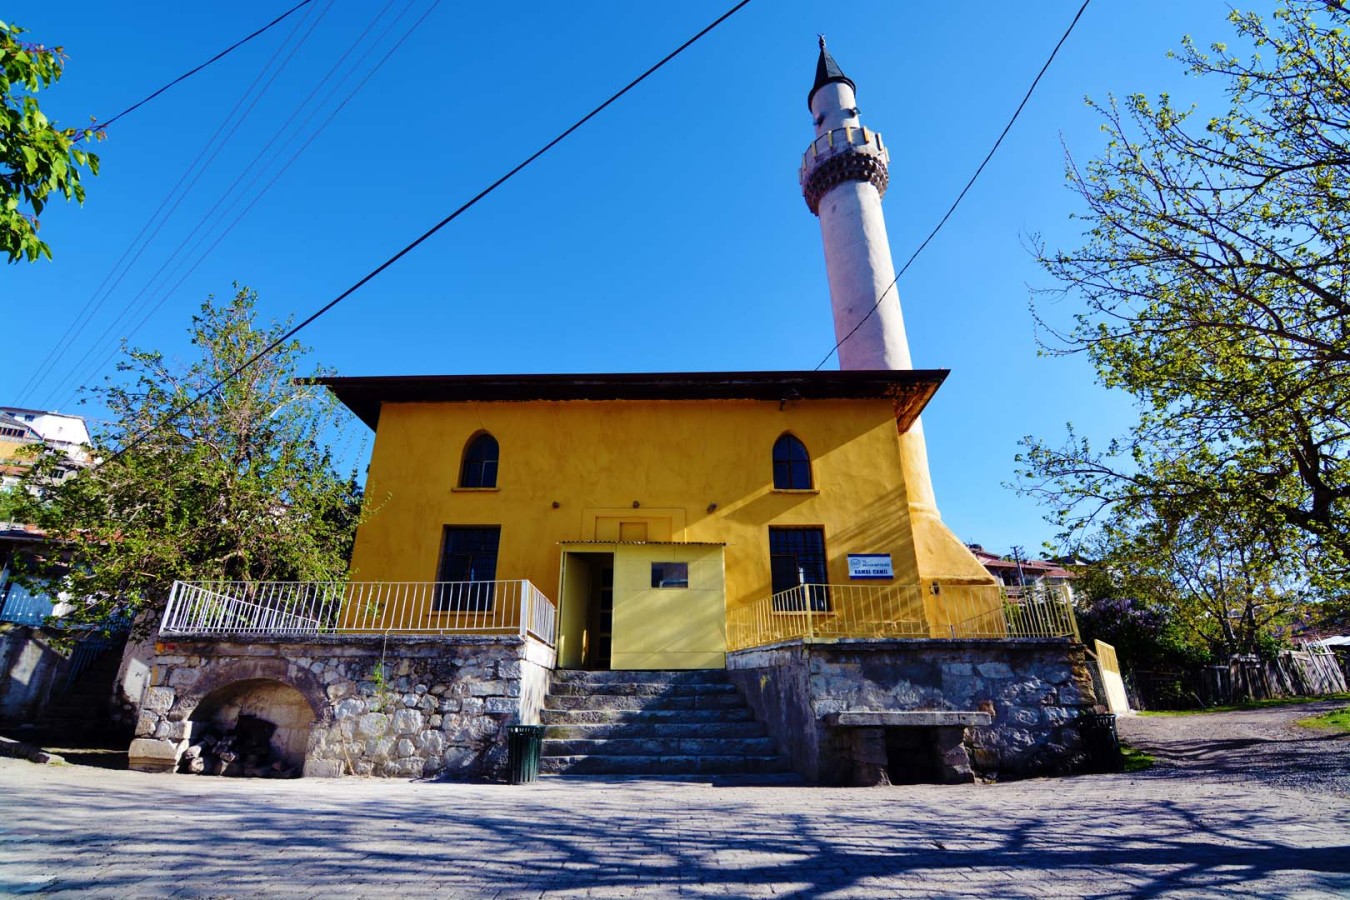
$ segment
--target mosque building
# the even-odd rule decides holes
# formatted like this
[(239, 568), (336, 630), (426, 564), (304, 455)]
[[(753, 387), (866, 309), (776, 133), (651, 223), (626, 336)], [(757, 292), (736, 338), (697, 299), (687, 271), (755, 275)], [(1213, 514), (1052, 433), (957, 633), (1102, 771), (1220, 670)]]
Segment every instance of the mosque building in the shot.
[[(798, 173), (806, 206), (820, 221), (840, 365), (839, 371), (337, 377), (316, 379), (376, 432), (366, 487), (374, 507), (357, 532), (348, 585), (309, 608), (287, 600), (280, 634), (249, 639), (300, 643), (265, 663), (238, 649), (232, 671), (155, 701), (165, 710), (245, 709), (232, 684), (269, 679), (291, 685), (306, 700), (297, 717), (311, 730), (306, 774), (471, 772), (498, 769), (504, 725), (542, 720), (553, 730), (553, 772), (644, 771), (643, 763), (596, 763), (605, 744), (655, 742), (660, 766), (683, 765), (655, 732), (615, 737), (624, 717), (592, 704), (596, 696), (628, 694), (616, 708), (642, 718), (642, 698), (686, 698), (691, 713), (743, 704), (762, 732), (758, 750), (708, 747), (691, 771), (750, 770), (771, 762), (818, 781), (916, 780), (962, 780), (976, 774), (1035, 774), (1069, 770), (1081, 762), (1074, 720), (1093, 700), (1070, 607), (1051, 598), (1011, 605), (993, 577), (942, 521), (935, 500), (920, 416), (947, 374), (912, 367), (882, 208), (890, 161), (881, 135), (860, 121), (855, 87), (822, 41), (808, 104), (815, 131)], [(203, 604), (245, 599), (225, 587), (179, 586), (160, 632), (182, 666), (220, 669), (222, 652), (195, 655), (183, 647), (211, 640)], [(400, 710), (388, 724), (369, 695), (401, 676), (419, 721)], [(352, 676), (362, 646), (379, 650), (381, 678)], [(327, 658), (341, 646), (346, 668), (309, 665), (310, 674), (276, 657)], [(711, 742), (718, 723), (694, 718), (683, 733)], [(143, 722), (141, 738), (152, 738), (158, 722)]]

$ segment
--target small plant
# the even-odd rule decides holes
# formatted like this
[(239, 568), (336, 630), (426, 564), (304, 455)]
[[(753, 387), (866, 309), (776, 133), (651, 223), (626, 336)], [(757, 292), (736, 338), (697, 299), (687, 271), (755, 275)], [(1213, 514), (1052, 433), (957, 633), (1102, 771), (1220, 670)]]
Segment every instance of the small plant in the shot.
[(1156, 759), (1151, 755), (1122, 742), (1120, 746), (1123, 762), (1123, 771), (1129, 773), (1147, 770), (1155, 765)]
[(371, 674), (371, 682), (374, 687), (374, 696), (368, 706), (372, 712), (379, 712), (392, 705), (393, 696), (388, 688), (386, 672), (383, 658), (375, 666)]

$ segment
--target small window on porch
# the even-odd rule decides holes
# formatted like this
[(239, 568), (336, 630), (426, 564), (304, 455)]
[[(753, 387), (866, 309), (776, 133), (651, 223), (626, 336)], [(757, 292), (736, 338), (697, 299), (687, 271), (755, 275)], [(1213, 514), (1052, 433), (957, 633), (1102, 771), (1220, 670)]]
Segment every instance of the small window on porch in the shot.
[(769, 529), (769, 547), (773, 600), (773, 611), (778, 612), (825, 612), (830, 610), (830, 602), (823, 528), (817, 527), (771, 527)]
[(435, 611), (456, 612), (477, 612), (490, 611), (493, 607), (500, 526), (445, 526), (443, 546), (433, 607)]
[(651, 567), (651, 588), (689, 588), (688, 562), (652, 562)]

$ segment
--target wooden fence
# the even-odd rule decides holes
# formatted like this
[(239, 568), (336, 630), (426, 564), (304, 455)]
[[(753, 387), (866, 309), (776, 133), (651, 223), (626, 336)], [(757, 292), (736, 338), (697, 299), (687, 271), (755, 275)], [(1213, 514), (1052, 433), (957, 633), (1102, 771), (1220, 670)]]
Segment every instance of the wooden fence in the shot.
[(1236, 704), (1256, 700), (1328, 695), (1347, 691), (1346, 679), (1333, 654), (1323, 648), (1306, 647), (1300, 650), (1282, 651), (1274, 659), (1264, 660), (1254, 657), (1235, 657), (1226, 665), (1216, 665), (1181, 671), (1133, 670), (1130, 680), (1132, 706), (1137, 709), (1183, 709)]

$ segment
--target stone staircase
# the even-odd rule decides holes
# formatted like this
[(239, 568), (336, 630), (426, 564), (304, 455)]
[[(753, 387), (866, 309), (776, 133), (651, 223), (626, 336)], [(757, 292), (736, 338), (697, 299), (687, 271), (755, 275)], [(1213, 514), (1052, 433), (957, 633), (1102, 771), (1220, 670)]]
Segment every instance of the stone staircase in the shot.
[(778, 752), (774, 739), (767, 735), (723, 670), (643, 671), (587, 671), (559, 670), (554, 672), (542, 719), (545, 729), (540, 773), (565, 775), (760, 776), (792, 777), (789, 760)]

